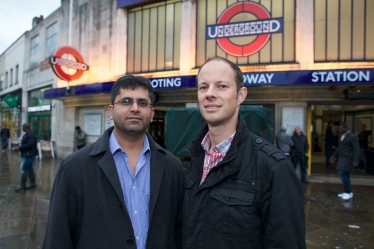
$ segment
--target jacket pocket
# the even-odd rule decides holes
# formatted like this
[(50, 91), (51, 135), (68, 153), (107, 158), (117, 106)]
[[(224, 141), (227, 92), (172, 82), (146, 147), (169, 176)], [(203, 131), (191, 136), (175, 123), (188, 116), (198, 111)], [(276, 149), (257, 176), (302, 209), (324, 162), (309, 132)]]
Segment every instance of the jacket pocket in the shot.
[(244, 190), (241, 188), (215, 188), (210, 192), (209, 220), (209, 225), (210, 229), (224, 237), (229, 238), (242, 237), (245, 233), (248, 237), (248, 233), (251, 231), (253, 216), (253, 205), (255, 197), (255, 192), (251, 192), (248, 190)]
[(192, 176), (187, 176), (185, 180), (185, 189), (184, 194), (183, 209), (183, 213), (184, 219), (185, 219), (190, 216), (191, 212), (191, 209), (193, 209), (192, 198), (194, 185), (196, 184), (197, 180), (191, 177)]

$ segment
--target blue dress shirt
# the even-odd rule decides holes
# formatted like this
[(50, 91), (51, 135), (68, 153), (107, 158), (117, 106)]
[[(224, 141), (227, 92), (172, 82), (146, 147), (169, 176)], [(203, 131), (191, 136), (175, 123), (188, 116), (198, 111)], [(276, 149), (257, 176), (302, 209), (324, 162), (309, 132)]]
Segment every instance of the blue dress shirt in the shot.
[(113, 132), (112, 133), (109, 142), (109, 146), (115, 162), (121, 185), (127, 210), (131, 220), (137, 247), (137, 249), (145, 249), (149, 223), (149, 209), (150, 187), (150, 162), (151, 154), (149, 146), (149, 142), (147, 136), (145, 135), (143, 148), (139, 156), (136, 166), (134, 176), (128, 163), (128, 157), (119, 144), (118, 141)]

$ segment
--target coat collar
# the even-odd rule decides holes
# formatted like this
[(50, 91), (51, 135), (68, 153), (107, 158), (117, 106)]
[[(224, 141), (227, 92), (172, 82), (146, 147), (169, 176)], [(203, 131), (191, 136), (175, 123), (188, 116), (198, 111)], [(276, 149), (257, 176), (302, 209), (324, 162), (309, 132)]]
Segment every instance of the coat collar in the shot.
[[(89, 155), (93, 157), (103, 154), (103, 156), (99, 159), (98, 163), (103, 172), (115, 191), (120, 200), (123, 207), (126, 207), (120, 182), (118, 174), (114, 160), (109, 148), (109, 138), (114, 128), (112, 127), (105, 131), (103, 135), (92, 145), (92, 149)], [(151, 152), (150, 171), (150, 190), (149, 213), (149, 220), (151, 221), (154, 210), (159, 192), (162, 180), (165, 167), (164, 163), (167, 158), (166, 151), (154, 141), (152, 137), (147, 133), (147, 139), (148, 137)]]
[[(247, 138), (248, 140), (249, 131), (246, 126), (245, 122), (241, 115), (239, 115), (236, 129), (236, 133), (234, 137), (230, 147), (227, 153), (224, 158), (216, 167), (220, 167), (220, 163), (221, 164), (225, 163), (225, 166), (218, 171), (214, 171), (212, 175), (207, 177), (205, 186), (200, 189), (202, 189), (214, 185), (220, 181), (227, 176), (232, 174), (240, 170), (241, 165), (234, 160), (237, 156), (237, 149)], [(201, 145), (202, 140), (208, 131), (208, 124), (202, 129), (191, 143), (188, 150), (193, 158), (199, 158), (197, 164), (193, 166), (190, 173), (192, 178), (196, 180), (200, 180), (202, 176), (202, 172), (203, 162), (205, 155), (204, 151)]]

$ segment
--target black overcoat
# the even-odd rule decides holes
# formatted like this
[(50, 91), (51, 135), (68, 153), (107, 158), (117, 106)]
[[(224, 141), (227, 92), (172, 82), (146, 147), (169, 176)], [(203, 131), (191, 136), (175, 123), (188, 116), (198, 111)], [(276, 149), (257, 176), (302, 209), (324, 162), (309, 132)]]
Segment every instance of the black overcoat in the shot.
[(239, 116), (237, 128), (229, 150), (221, 162), (209, 172), (204, 182), (200, 185), (202, 176), (205, 153), (201, 145), (202, 140), (208, 131), (207, 126), (201, 130), (188, 148), (191, 154), (191, 165), (186, 178), (186, 185), (184, 209), (183, 238), (183, 249), (190, 249), (281, 249), (305, 249), (305, 227), (304, 200), (302, 188), (291, 163), (282, 152), (261, 138), (250, 132), (245, 125), (245, 121)]
[(336, 170), (345, 171), (349, 171), (353, 170), (353, 163), (359, 164), (360, 150), (359, 142), (357, 136), (351, 132), (349, 131), (345, 136), (342, 142), (341, 139), (342, 134), (339, 137), (338, 147), (337, 148), (332, 156), (333, 157), (338, 159), (336, 166)]
[[(109, 138), (113, 127), (107, 130), (96, 142), (72, 154), (62, 161), (57, 173), (53, 187), (48, 220), (43, 249), (67, 249), (71, 248), (98, 249), (135, 249), (136, 245), (132, 225), (126, 208), (119, 178), (113, 157), (109, 148)], [(179, 159), (155, 143), (153, 139), (147, 134), (151, 151), (150, 178), (149, 225), (146, 249), (172, 249), (181, 247), (181, 233), (182, 207), (184, 183), (184, 175), (182, 165)]]

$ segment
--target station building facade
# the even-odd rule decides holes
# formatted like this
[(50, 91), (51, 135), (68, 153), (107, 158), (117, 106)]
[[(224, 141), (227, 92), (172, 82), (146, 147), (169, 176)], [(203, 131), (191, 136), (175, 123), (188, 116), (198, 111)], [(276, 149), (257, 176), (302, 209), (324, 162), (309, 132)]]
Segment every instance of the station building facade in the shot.
[[(329, 120), (334, 120), (336, 127), (341, 120), (347, 122), (353, 132), (357, 132), (360, 123), (366, 123), (368, 130), (373, 128), (374, 104), (374, 48), (369, 44), (374, 44), (373, 17), (374, 2), (367, 0), (338, 0), (334, 1), (320, 0), (261, 0), (251, 1), (229, 0), (170, 0), (162, 1), (152, 0), (82, 1), (61, 0), (58, 40), (59, 47), (72, 47), (80, 53), (81, 59), (67, 54), (63, 58), (70, 60), (68, 56), (88, 66), (79, 79), (57, 80), (51, 89), (44, 91), (44, 98), (52, 99), (52, 131), (51, 138), (55, 143), (55, 149), (57, 157), (64, 157), (74, 151), (74, 127), (79, 124), (87, 135), (86, 144), (94, 142), (112, 123), (108, 116), (107, 108), (110, 103), (110, 90), (114, 81), (121, 76), (129, 74), (141, 75), (149, 78), (158, 95), (156, 106), (155, 126), (150, 131), (161, 135), (165, 133), (165, 112), (169, 107), (180, 108), (197, 106), (196, 73), (208, 57), (222, 56), (238, 64), (243, 72), (248, 94), (243, 106), (259, 106), (272, 110), (274, 121), (274, 135), (283, 123), (291, 134), (297, 124), (308, 137), (312, 152), (323, 153), (324, 130)], [(59, 66), (65, 73), (75, 75), (79, 70)]]
[(44, 98), (44, 91), (54, 87), (57, 78), (51, 69), (49, 62), (49, 57), (57, 50), (57, 26), (59, 14), (58, 9), (46, 18), (42, 16), (32, 18), (32, 29), (23, 33), (15, 42), (0, 55), (0, 71), (1, 125), (5, 125), (10, 129), (11, 135), (11, 146), (18, 145), (23, 134), (22, 127), (22, 123), (30, 123), (31, 129), (35, 132), (38, 139), (43, 150), (50, 151), (51, 131), (51, 99)]

